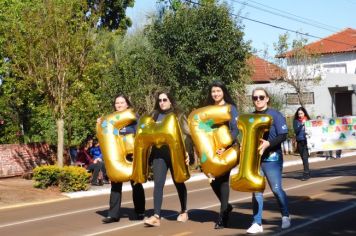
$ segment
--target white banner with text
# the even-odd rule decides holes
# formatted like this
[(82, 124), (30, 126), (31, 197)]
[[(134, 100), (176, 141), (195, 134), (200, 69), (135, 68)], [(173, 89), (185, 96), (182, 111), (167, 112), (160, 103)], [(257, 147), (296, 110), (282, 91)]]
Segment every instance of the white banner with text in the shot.
[(349, 116), (343, 117), (311, 120), (305, 121), (305, 130), (307, 135), (307, 139), (309, 152), (315, 152), (322, 151), (335, 150), (356, 149), (356, 116)]

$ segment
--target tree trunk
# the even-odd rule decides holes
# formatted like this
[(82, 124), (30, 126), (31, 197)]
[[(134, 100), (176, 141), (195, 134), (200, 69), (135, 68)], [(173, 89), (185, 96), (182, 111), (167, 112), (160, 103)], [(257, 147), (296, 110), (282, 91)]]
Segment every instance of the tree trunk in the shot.
[(59, 167), (63, 167), (63, 158), (64, 140), (64, 121), (63, 119), (59, 119), (56, 121), (57, 125), (57, 132), (58, 136), (57, 149), (57, 164)]

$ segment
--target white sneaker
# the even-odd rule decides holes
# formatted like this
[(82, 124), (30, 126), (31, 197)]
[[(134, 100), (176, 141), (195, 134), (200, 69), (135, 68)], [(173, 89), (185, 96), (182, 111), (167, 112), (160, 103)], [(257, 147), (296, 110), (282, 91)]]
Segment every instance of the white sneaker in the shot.
[(253, 223), (250, 228), (246, 231), (248, 234), (253, 234), (262, 233), (263, 231), (263, 229), (262, 225), (256, 224), (258, 223)]
[(282, 229), (286, 229), (290, 227), (291, 225), (291, 217), (283, 216), (282, 218), (282, 222), (281, 227)]

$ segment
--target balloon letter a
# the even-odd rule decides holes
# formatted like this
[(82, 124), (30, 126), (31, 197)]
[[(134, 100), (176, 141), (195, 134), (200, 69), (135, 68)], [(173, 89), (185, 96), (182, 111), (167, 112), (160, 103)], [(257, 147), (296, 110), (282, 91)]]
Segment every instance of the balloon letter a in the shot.
[(149, 116), (144, 116), (140, 119), (137, 130), (134, 147), (134, 155), (132, 181), (133, 180), (138, 183), (142, 183), (146, 182), (148, 173), (148, 163), (150, 147), (154, 145), (158, 147), (165, 145), (169, 146), (174, 175), (173, 177), (176, 182), (181, 183), (190, 178), (188, 167), (185, 162), (185, 149), (182, 136), (182, 132), (177, 118), (175, 114), (171, 113), (171, 114), (166, 115), (162, 122), (156, 122)]

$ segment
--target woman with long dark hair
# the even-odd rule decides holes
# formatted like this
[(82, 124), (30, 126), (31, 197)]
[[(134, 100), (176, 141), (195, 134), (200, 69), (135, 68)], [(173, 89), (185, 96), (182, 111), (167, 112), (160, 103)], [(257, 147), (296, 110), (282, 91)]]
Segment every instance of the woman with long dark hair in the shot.
[(310, 177), (310, 172), (308, 158), (309, 160), (309, 154), (307, 144), (307, 140), (305, 130), (305, 121), (310, 120), (310, 117), (304, 107), (299, 107), (294, 115), (293, 126), (296, 137), (297, 145), (297, 149), (302, 159), (304, 171), (303, 170), (303, 175), (301, 180), (304, 181), (308, 180)]
[[(165, 184), (168, 168), (173, 176), (173, 170), (169, 148), (166, 144), (160, 147), (153, 146), (152, 148), (150, 157), (152, 164), (154, 187), (153, 197), (154, 201), (154, 215), (144, 221), (145, 225), (150, 226), (160, 226), (161, 218), (161, 208), (163, 200), (163, 189)], [(156, 122), (161, 122), (165, 116), (171, 113), (175, 113), (179, 121), (183, 134), (190, 135), (190, 134), (186, 118), (182, 112), (180, 112), (174, 99), (168, 92), (159, 92), (156, 97), (155, 102), (154, 109), (151, 115)], [(185, 222), (188, 220), (187, 203), (187, 191), (185, 183), (176, 183), (173, 178), (173, 181), (177, 190), (181, 207), (180, 213), (177, 218), (177, 221), (181, 222)], [(187, 159), (186, 162), (190, 161), (187, 153), (186, 152)]]
[[(220, 81), (214, 81), (209, 85), (207, 94), (206, 105), (220, 105), (220, 106), (228, 104), (231, 106), (231, 120), (225, 125), (228, 125), (231, 135), (233, 139), (233, 146), (236, 142), (237, 136), (238, 135), (237, 122), (238, 114), (237, 110), (236, 105), (226, 87), (225, 84)], [(214, 227), (216, 229), (221, 229), (227, 226), (229, 214), (233, 209), (232, 205), (228, 203), (229, 199), (229, 189), (230, 191), (229, 183), (229, 179), (231, 170), (222, 175), (212, 180), (210, 184), (215, 194), (220, 202), (220, 213)], [(216, 153), (220, 155), (226, 150), (222, 148), (223, 149), (218, 149)]]

